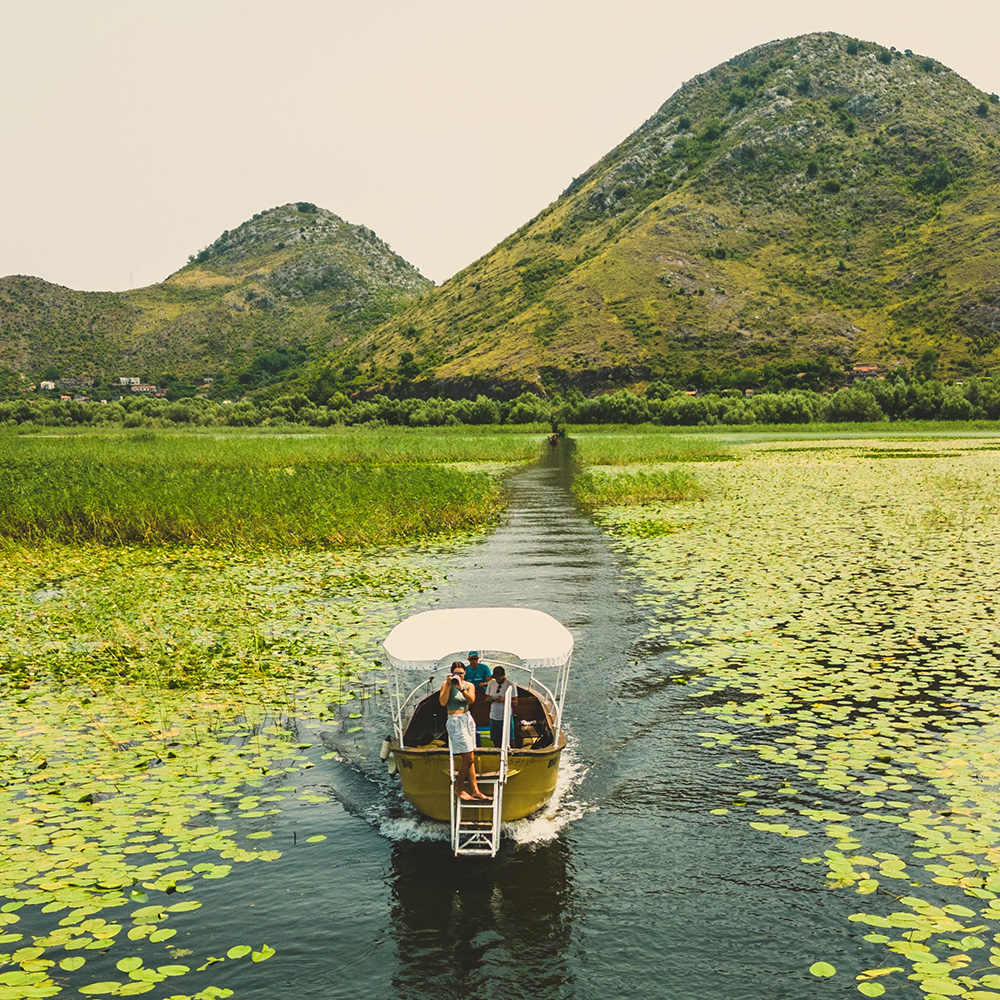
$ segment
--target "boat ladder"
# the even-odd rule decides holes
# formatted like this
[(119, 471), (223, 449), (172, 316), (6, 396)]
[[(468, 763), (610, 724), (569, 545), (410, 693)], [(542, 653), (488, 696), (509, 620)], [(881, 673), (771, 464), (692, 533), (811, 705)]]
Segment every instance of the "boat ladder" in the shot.
[(456, 787), (458, 768), (450, 737), (448, 742), (449, 756), (450, 788), (451, 842), (454, 855), (477, 855), (493, 857), (498, 852), (500, 840), (503, 792), (508, 776), (508, 759), (510, 744), (512, 707), (511, 702), (512, 687), (507, 689), (504, 705), (503, 734), (498, 771), (477, 774), (477, 782), (483, 792), (492, 793), (490, 800), (463, 800), (459, 794), (461, 790)]

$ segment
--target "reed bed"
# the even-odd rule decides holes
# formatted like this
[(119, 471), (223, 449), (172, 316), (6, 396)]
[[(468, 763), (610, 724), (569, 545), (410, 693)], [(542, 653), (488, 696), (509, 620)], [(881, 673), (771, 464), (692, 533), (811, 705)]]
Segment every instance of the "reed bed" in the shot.
[(598, 472), (586, 471), (578, 475), (574, 481), (573, 490), (578, 501), (587, 509), (609, 506), (625, 506), (668, 501), (673, 502), (699, 499), (704, 496), (704, 492), (693, 473), (684, 469), (667, 470)]
[(254, 548), (310, 546), (336, 548), (391, 544), (432, 534), (473, 529), (494, 521), (502, 508), (502, 489), (497, 477), (481, 471), (454, 468), (441, 463), (468, 460), (518, 461), (538, 454), (538, 436), (370, 433), (299, 438), (246, 436), (217, 438), (145, 434), (137, 435), (54, 438), (0, 437), (0, 539), (34, 545), (46, 542), (149, 546), (175, 543)]
[(681, 436), (677, 432), (649, 426), (640, 428), (625, 428), (609, 432), (606, 427), (596, 431), (581, 427), (574, 430), (573, 439), (576, 459), (583, 465), (629, 465), (649, 463), (713, 461), (728, 460), (734, 457), (733, 449), (709, 436)]

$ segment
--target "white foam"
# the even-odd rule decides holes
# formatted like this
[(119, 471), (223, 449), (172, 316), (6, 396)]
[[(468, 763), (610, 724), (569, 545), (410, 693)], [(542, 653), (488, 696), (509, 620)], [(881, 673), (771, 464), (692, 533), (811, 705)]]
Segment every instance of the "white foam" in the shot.
[(524, 819), (503, 825), (503, 834), (519, 845), (542, 843), (553, 840), (571, 823), (589, 812), (595, 811), (597, 807), (575, 798), (573, 794), (586, 774), (586, 769), (576, 756), (574, 743), (569, 743), (562, 754), (555, 793), (542, 810)]
[(450, 836), (449, 825), (422, 817), (415, 813), (411, 816), (391, 817), (386, 815), (369, 817), (382, 836), (393, 841), (448, 841)]
[[(572, 745), (568, 745), (562, 754), (556, 788), (552, 797), (543, 809), (529, 817), (503, 824), (503, 836), (518, 845), (524, 846), (552, 841), (572, 822), (597, 808), (575, 798), (573, 794), (585, 775), (586, 769), (576, 756)], [(397, 804), (383, 801), (372, 806), (366, 813), (366, 819), (386, 838), (393, 841), (448, 841), (450, 836), (449, 824), (428, 819), (419, 815), (408, 803)], [(405, 815), (389, 815), (391, 806), (405, 811)]]

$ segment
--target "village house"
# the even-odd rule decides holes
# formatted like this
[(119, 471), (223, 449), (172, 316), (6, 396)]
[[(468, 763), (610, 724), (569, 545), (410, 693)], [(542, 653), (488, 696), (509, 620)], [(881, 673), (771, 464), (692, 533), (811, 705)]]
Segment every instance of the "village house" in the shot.
[(93, 386), (95, 381), (93, 377), (76, 376), (57, 379), (59, 389), (63, 391), (80, 392)]
[(156, 385), (146, 384), (130, 383), (131, 387), (131, 392), (152, 395), (156, 395), (157, 389)]

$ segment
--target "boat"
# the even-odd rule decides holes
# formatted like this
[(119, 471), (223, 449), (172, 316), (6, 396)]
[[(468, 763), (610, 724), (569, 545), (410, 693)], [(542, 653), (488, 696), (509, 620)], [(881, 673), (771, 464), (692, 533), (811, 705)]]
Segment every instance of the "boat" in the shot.
[[(387, 673), (394, 731), (382, 747), (390, 771), (398, 775), (403, 795), (424, 817), (450, 823), (454, 854), (497, 854), (503, 824), (529, 816), (542, 808), (555, 792), (562, 752), (567, 744), (562, 719), (574, 637), (564, 625), (539, 609), (507, 608), (438, 609), (419, 613), (399, 622), (382, 643), (382, 661)], [(445, 727), (446, 710), (439, 702), (439, 689), (454, 660), (464, 661), (470, 650), (478, 650), (489, 668), (503, 666), (514, 688), (505, 697), (502, 745), (494, 747), (489, 738), (489, 705), (478, 697), (471, 710), (479, 735), (475, 764), (479, 785), (492, 794), (489, 803), (461, 801), (455, 786), (459, 758), (452, 753)]]

